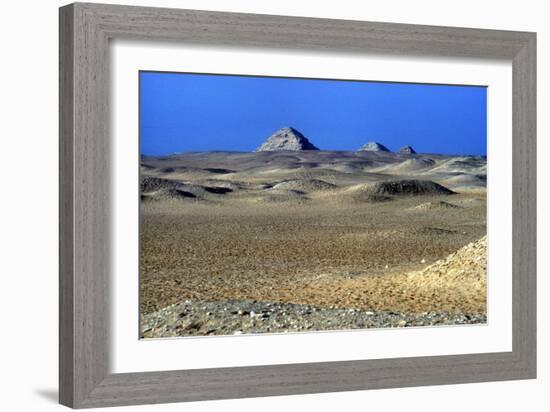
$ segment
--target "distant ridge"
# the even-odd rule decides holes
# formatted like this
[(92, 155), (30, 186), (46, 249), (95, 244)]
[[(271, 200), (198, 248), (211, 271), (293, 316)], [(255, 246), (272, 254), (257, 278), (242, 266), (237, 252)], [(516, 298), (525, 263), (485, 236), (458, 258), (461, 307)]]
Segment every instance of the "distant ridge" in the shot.
[(359, 148), (358, 151), (366, 151), (385, 152), (390, 152), (390, 150), (386, 147), (380, 143), (372, 141), (364, 145)]
[(398, 152), (404, 154), (414, 154), (418, 153), (410, 146), (408, 145), (401, 148), (400, 148)]
[(280, 129), (272, 135), (259, 147), (255, 150), (256, 152), (271, 151), (292, 151), (315, 150), (320, 150), (310, 142), (302, 133), (291, 127), (285, 127)]

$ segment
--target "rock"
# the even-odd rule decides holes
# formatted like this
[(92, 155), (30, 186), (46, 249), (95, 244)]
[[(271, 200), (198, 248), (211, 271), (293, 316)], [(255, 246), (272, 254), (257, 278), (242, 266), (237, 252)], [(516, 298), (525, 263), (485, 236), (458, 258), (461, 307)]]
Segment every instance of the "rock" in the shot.
[(284, 127), (276, 132), (267, 139), (261, 146), (256, 149), (256, 152), (269, 151), (291, 151), (314, 150), (320, 150), (310, 142), (302, 133), (291, 127)]
[(182, 185), (178, 182), (173, 180), (161, 178), (150, 176), (145, 176), (140, 178), (140, 192), (143, 193), (155, 192), (164, 189), (175, 189)]
[(368, 143), (362, 146), (357, 150), (360, 151), (366, 151), (385, 152), (390, 152), (390, 150), (386, 147), (380, 143), (376, 142), (368, 142)]
[(399, 149), (398, 153), (405, 154), (413, 154), (417, 153), (411, 146), (407, 145)]

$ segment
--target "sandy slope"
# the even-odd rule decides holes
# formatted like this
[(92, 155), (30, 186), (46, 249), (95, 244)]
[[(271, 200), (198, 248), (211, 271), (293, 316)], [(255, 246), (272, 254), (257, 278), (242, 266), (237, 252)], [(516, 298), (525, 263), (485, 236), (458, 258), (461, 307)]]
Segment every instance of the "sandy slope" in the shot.
[[(379, 276), (367, 276), (354, 279), (329, 281), (323, 284), (310, 284), (301, 290), (307, 289), (310, 296), (314, 297), (312, 303), (321, 304), (335, 304), (339, 306), (368, 308), (372, 310), (390, 310), (402, 312), (415, 312), (440, 311), (482, 314), (486, 313), (486, 286), (487, 250), (486, 236), (479, 240), (472, 242), (445, 258), (437, 261), (422, 270), (405, 273), (395, 273)], [(342, 299), (335, 300), (334, 295), (343, 295)]]

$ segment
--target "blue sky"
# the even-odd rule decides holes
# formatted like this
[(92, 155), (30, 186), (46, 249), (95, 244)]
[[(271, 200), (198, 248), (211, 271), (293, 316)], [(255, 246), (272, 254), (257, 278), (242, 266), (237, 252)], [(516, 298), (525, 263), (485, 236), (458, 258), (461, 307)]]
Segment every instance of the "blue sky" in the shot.
[(405, 145), (412, 145), (419, 153), (486, 155), (486, 87), (481, 87), (302, 79), (147, 72), (140, 72), (140, 141), (142, 154), (155, 155), (191, 151), (253, 151), (280, 127), (291, 126), (302, 132), (311, 142), (322, 150), (355, 150), (367, 141), (378, 141), (394, 151)]

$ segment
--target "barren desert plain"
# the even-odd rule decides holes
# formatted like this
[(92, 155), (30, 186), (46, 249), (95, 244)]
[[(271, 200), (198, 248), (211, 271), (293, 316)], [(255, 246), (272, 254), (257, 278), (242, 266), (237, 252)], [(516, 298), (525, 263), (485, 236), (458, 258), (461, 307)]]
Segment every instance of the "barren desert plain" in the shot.
[(395, 153), (379, 150), (348, 151), (300, 150), (263, 150), (255, 152), (191, 152), (141, 157), (140, 247), (140, 334), (142, 338), (290, 332), (371, 328), (486, 323), (486, 158), (479, 156), (454, 156), (431, 154)]

